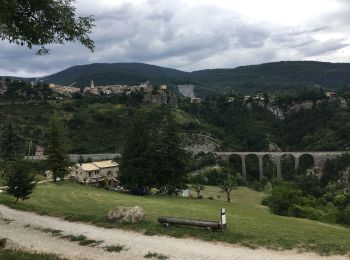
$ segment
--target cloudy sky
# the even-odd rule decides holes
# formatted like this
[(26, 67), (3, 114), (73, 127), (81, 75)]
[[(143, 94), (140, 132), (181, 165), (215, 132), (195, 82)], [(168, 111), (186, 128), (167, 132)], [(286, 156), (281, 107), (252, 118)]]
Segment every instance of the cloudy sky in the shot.
[(96, 25), (91, 36), (95, 40), (96, 49), (93, 53), (78, 44), (70, 43), (63, 46), (49, 46), (51, 54), (43, 56), (35, 56), (36, 49), (30, 50), (0, 41), (0, 75), (33, 76), (43, 76), (56, 72), (74, 65), (101, 62), (111, 63), (116, 62), (142, 62), (190, 71), (208, 68), (232, 68), (237, 66), (284, 60), (314, 60), (334, 62), (350, 62), (350, 1), (345, 0), (198, 0), (77, 0), (75, 4), (80, 16), (94, 15)]

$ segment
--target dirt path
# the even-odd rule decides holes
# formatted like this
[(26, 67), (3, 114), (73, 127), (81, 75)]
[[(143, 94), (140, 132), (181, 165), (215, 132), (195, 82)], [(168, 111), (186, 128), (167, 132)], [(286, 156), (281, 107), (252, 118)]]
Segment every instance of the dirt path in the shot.
[[(349, 259), (346, 257), (335, 256), (331, 257), (322, 257), (315, 254), (307, 253), (299, 254), (294, 251), (273, 251), (265, 249), (258, 249), (254, 250), (238, 246), (220, 243), (211, 243), (193, 239), (180, 239), (162, 236), (147, 236), (137, 233), (115, 229), (106, 229), (83, 223), (69, 222), (56, 217), (42, 216), (33, 213), (14, 210), (0, 204), (0, 237), (10, 239), (13, 243), (22, 248), (35, 251), (53, 253), (72, 259), (145, 259), (143, 256), (149, 252), (156, 252), (167, 256), (171, 259), (186, 259), (190, 260), (215, 259), (234, 259), (241, 260), (245, 259), (254, 260), (286, 260), (305, 259), (309, 260), (314, 259)], [(37, 229), (49, 228), (63, 231), (63, 235), (85, 235), (88, 239), (103, 240), (103, 244), (95, 247), (81, 246), (76, 242), (71, 242), (41, 231)], [(125, 245), (128, 250), (124, 250), (119, 253), (109, 253), (102, 248), (107, 245), (118, 245), (116, 244)]]

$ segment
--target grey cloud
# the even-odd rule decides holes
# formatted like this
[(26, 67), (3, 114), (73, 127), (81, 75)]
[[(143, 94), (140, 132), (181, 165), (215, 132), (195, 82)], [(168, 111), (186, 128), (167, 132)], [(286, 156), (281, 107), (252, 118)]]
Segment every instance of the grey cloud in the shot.
[(336, 40), (331, 40), (323, 42), (314, 42), (311, 44), (300, 47), (298, 50), (307, 56), (316, 56), (321, 54), (325, 54), (330, 52), (338, 50), (350, 45), (350, 44), (345, 43), (341, 40), (340, 40), (334, 39)]
[[(93, 30), (92, 37), (95, 41), (96, 49), (94, 53), (90, 53), (87, 49), (77, 44), (71, 43), (61, 46), (49, 46), (51, 54), (47, 56), (36, 56), (35, 52), (4, 42), (0, 42), (0, 71), (9, 71), (13, 74), (27, 72), (25, 73), (45, 74), (52, 73), (73, 65), (95, 62), (111, 62), (132, 61), (145, 62), (188, 70), (219, 67), (229, 67), (273, 61), (278, 59), (301, 58), (306, 58), (323, 54), (338, 50), (347, 46), (346, 39), (318, 40), (315, 34), (338, 31), (335, 25), (347, 17), (333, 19), (331, 23), (320, 19), (314, 22), (314, 26), (294, 27), (283, 28), (278, 25), (265, 24), (246, 20), (233, 11), (229, 11), (212, 4), (190, 5), (184, 0), (172, 1), (148, 0), (140, 2), (124, 0), (117, 6), (112, 8), (104, 7), (90, 0), (89, 5), (85, 5), (81, 2), (78, 6), (79, 15), (88, 15), (93, 13), (96, 20), (96, 26)], [(345, 25), (350, 26), (350, 19)]]

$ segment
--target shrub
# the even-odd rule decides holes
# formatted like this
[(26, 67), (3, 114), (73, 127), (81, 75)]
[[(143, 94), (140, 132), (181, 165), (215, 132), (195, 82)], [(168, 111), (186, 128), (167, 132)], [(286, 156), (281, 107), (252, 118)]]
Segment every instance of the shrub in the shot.
[(290, 214), (290, 210), (293, 205), (295, 205), (300, 204), (300, 203), (302, 199), (302, 192), (298, 188), (294, 186), (289, 183), (284, 183), (284, 184), (277, 186), (273, 188), (271, 194), (267, 199), (270, 210), (274, 213), (280, 215), (288, 216)]
[(311, 219), (314, 220), (319, 220), (319, 218), (323, 215), (324, 215), (322, 210), (314, 208), (315, 207), (297, 205), (293, 205), (290, 209), (289, 211), (289, 215), (294, 217)]
[(252, 189), (256, 191), (260, 192), (264, 190), (264, 188), (263, 184), (257, 181), (255, 181), (248, 183), (248, 185), (247, 186)]
[(265, 206), (269, 206), (269, 196), (266, 196), (265, 198), (264, 196), (261, 202), (262, 205)]
[(334, 201), (334, 205), (340, 210), (342, 210), (346, 208), (350, 203), (350, 193), (343, 192), (335, 196)]
[(220, 174), (220, 169), (213, 168), (213, 169), (208, 170), (204, 172), (204, 175), (207, 181), (206, 185), (212, 185), (217, 186), (219, 182)]
[(341, 210), (339, 210), (336, 216), (336, 222), (340, 224), (343, 224), (350, 225), (350, 205), (348, 205), (348, 206)]

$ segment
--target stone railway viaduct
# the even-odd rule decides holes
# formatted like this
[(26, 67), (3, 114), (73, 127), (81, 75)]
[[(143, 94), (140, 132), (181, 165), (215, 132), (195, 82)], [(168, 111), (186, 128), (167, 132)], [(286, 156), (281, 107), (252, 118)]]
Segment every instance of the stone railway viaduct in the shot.
[(282, 175), (281, 162), (285, 156), (290, 156), (294, 157), (295, 161), (295, 169), (299, 168), (299, 158), (304, 155), (310, 155), (314, 161), (314, 165), (318, 167), (323, 168), (325, 163), (327, 159), (334, 159), (341, 155), (345, 153), (350, 153), (350, 151), (342, 151), (320, 152), (311, 152), (306, 152), (214, 152), (218, 157), (227, 161), (231, 155), (236, 155), (241, 157), (242, 163), (242, 178), (246, 181), (246, 157), (249, 155), (253, 155), (257, 156), (259, 163), (259, 178), (261, 181), (264, 176), (263, 169), (263, 158), (267, 155), (275, 163), (277, 171), (277, 178), (281, 179)]

